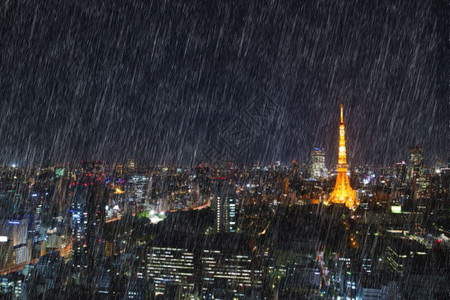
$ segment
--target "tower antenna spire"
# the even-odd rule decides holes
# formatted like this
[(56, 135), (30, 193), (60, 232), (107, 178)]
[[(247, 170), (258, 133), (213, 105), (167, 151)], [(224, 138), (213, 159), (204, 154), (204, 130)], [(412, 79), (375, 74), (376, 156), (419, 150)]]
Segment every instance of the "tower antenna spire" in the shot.
[(345, 131), (345, 126), (343, 118), (343, 104), (341, 104), (339, 131), (339, 140), (338, 157), (337, 172), (338, 172), (334, 189), (326, 203), (327, 204), (335, 203), (336, 204), (344, 204), (347, 208), (353, 209), (359, 205), (359, 202), (356, 196), (356, 191), (351, 188), (349, 177), (347, 175), (348, 168), (346, 156)]

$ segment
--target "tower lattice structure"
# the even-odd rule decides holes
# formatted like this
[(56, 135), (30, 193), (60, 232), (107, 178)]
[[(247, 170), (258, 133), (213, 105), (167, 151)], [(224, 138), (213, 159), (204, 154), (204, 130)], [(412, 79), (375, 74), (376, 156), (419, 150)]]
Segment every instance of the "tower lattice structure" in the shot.
[(339, 139), (338, 161), (337, 168), (337, 176), (335, 186), (333, 191), (327, 201), (327, 204), (345, 204), (346, 207), (353, 209), (359, 205), (359, 202), (356, 196), (356, 191), (351, 188), (348, 176), (347, 175), (348, 168), (346, 156), (345, 133), (345, 127), (343, 115), (343, 106), (341, 103), (340, 110)]

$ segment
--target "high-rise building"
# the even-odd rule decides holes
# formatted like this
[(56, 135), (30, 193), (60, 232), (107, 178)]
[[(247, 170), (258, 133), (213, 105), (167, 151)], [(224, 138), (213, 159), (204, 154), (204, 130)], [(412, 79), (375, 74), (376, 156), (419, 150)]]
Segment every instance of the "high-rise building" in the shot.
[[(209, 299), (219, 298), (220, 299), (242, 299), (245, 295), (245, 291), (260, 290), (262, 287), (262, 267), (256, 263), (253, 254), (249, 251), (232, 251), (216, 248), (218, 249), (203, 249), (201, 256), (202, 282), (202, 293)], [(217, 296), (224, 296), (222, 298)]]
[(450, 168), (442, 168), (440, 171), (440, 175), (441, 187), (440, 189), (443, 196), (444, 194), (444, 200), (449, 200), (450, 198)]
[(346, 156), (345, 131), (345, 127), (343, 115), (343, 106), (341, 103), (341, 111), (339, 129), (339, 144), (338, 159), (337, 170), (338, 172), (334, 189), (329, 198), (327, 204), (335, 203), (336, 204), (345, 204), (346, 207), (352, 209), (359, 205), (359, 202), (356, 196), (356, 191), (351, 188), (348, 176), (347, 175), (348, 168)]
[(135, 173), (136, 171), (136, 165), (134, 159), (128, 159), (127, 162), (127, 166), (126, 164), (127, 170), (128, 175), (131, 175)]
[(194, 254), (192, 250), (170, 246), (153, 246), (147, 254), (147, 273), (150, 279), (154, 279), (155, 295), (161, 295), (166, 294), (167, 285), (173, 284), (180, 287), (183, 295), (191, 293), (194, 291)]
[[(260, 293), (262, 288), (263, 272), (262, 262), (259, 256), (255, 255), (250, 245), (250, 239), (244, 235), (224, 233), (202, 236), (190, 236), (176, 233), (157, 237), (147, 253), (147, 279), (153, 281), (154, 285), (155, 295), (164, 295), (164, 299), (190, 299), (195, 293), (203, 299), (244, 299), (246, 295)], [(248, 299), (261, 299), (256, 296)]]
[(290, 188), (289, 181), (289, 177), (284, 177), (283, 182), (283, 191), (282, 189), (283, 194), (289, 194)]
[(87, 268), (86, 256), (87, 250), (86, 236), (87, 222), (87, 206), (86, 202), (89, 186), (81, 184), (74, 183), (74, 188), (72, 200), (72, 225), (73, 247), (73, 266), (77, 268)]
[(104, 239), (105, 223), (106, 214), (105, 209), (107, 202), (107, 190), (105, 185), (105, 181), (98, 177), (93, 180), (93, 185), (90, 185), (90, 190), (88, 196), (87, 210), (88, 214), (87, 219), (87, 233), (88, 259), (88, 266), (92, 267), (96, 265), (99, 260), (103, 260), (104, 256), (105, 243)]
[(418, 177), (422, 174), (423, 164), (423, 148), (420, 146), (416, 146), (414, 147), (410, 147), (410, 170), (409, 174), (411, 179), (415, 178), (414, 177), (414, 176)]
[(410, 147), (410, 165), (408, 175), (408, 181), (412, 182), (413, 188), (413, 199), (419, 198), (420, 194), (423, 190), (423, 187), (426, 187), (427, 183), (427, 178), (424, 178), (423, 169), (423, 149), (419, 145), (414, 147)]
[(397, 182), (400, 184), (404, 184), (406, 182), (406, 178), (407, 172), (406, 164), (403, 160), (402, 162), (396, 163), (394, 165), (394, 170)]
[(30, 248), (28, 236), (28, 219), (15, 220), (5, 219), (0, 221), (0, 268), (10, 267), (14, 265), (24, 263), (30, 260)]
[(18, 272), (16, 273), (11, 273), (4, 275), (0, 275), (0, 299), (10, 299), (15, 300), (24, 299), (28, 299), (29, 297), (26, 292), (26, 288), (24, 288), (26, 284), (24, 275)]
[(107, 199), (107, 192), (103, 178), (89, 174), (82, 175), (78, 181), (72, 184), (73, 191), (72, 204), (72, 226), (73, 248), (73, 265), (80, 270), (89, 268), (91, 266), (95, 265), (96, 261), (103, 256), (103, 239), (105, 220), (105, 208)]
[(326, 173), (325, 164), (325, 153), (323, 149), (318, 148), (314, 148), (314, 149), (311, 153), (311, 177), (315, 178), (316, 179), (322, 178), (324, 177)]
[(299, 170), (299, 164), (297, 160), (292, 160), (292, 170), (295, 175), (298, 174)]
[(222, 177), (214, 184), (214, 194), (213, 205), (215, 212), (215, 232), (236, 232), (236, 195), (234, 186), (224, 177)]
[(130, 196), (128, 201), (133, 201), (138, 205), (144, 204), (148, 203), (148, 199), (151, 198), (149, 194), (151, 190), (151, 179), (144, 175), (132, 175), (128, 181), (126, 185), (126, 193)]

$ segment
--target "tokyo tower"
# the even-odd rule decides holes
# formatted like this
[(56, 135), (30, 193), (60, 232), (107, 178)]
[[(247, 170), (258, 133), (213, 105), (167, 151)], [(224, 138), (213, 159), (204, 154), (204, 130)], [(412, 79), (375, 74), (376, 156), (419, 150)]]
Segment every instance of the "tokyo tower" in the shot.
[(356, 191), (351, 188), (348, 176), (347, 175), (348, 168), (346, 156), (345, 133), (345, 127), (343, 115), (343, 105), (341, 104), (339, 131), (339, 148), (338, 153), (337, 176), (335, 185), (334, 189), (326, 203), (328, 205), (333, 203), (336, 204), (345, 204), (346, 207), (352, 209), (356, 208), (360, 204), (356, 196)]

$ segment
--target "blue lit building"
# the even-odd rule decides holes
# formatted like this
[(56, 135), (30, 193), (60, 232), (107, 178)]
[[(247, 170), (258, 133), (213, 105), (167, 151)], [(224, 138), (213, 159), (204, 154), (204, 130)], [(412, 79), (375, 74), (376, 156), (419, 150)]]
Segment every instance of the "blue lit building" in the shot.
[(107, 194), (103, 179), (99, 177), (86, 175), (72, 185), (73, 192), (72, 201), (72, 227), (73, 249), (73, 266), (80, 270), (89, 268), (90, 266), (94, 266), (98, 259), (102, 259), (104, 250), (103, 239), (105, 220), (105, 210)]

